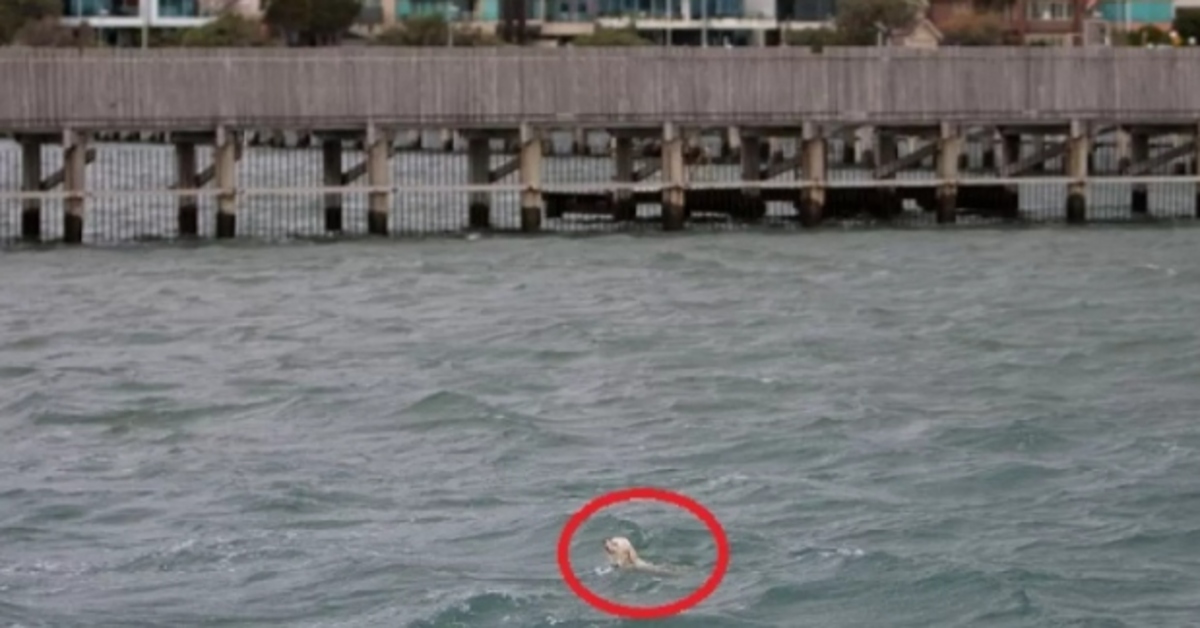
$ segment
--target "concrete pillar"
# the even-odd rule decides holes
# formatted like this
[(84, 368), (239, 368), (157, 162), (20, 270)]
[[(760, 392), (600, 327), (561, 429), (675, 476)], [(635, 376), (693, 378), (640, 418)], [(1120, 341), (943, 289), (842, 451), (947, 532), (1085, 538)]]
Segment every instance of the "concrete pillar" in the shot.
[(961, 162), (960, 159), (964, 142), (956, 125), (942, 123), (941, 127), (937, 158), (937, 175), (942, 181), (937, 191), (937, 200), (936, 219), (939, 224), (955, 223), (957, 215), (957, 192)]
[[(761, 139), (756, 135), (748, 135), (743, 138), (743, 145), (744, 149), (741, 154), (741, 177), (744, 182), (759, 182), (762, 178), (760, 145)], [(740, 220), (755, 221), (761, 220), (766, 215), (766, 207), (761, 188), (755, 187), (745, 187), (742, 191), (743, 202), (737, 207), (731, 208), (731, 215)]]
[[(343, 141), (339, 139), (325, 139), (322, 143), (323, 181), (325, 187), (342, 187)], [(341, 232), (343, 228), (343, 194), (336, 192), (327, 192), (324, 197), (324, 214), (325, 230), (329, 232)]]
[(981, 167), (986, 171), (990, 171), (995, 169), (998, 163), (997, 154), (997, 138), (994, 132), (989, 132), (982, 137), (980, 141), (981, 153)]
[(767, 151), (768, 155), (767, 160), (770, 163), (775, 163), (778, 161), (782, 160), (783, 151), (780, 139), (775, 137), (769, 137), (767, 143), (768, 148)]
[[(756, 135), (748, 135), (743, 138), (742, 142), (744, 149), (741, 156), (741, 177), (743, 181), (758, 181), (761, 177), (760, 145), (761, 138)], [(761, 188), (743, 188), (743, 196), (756, 200), (761, 197)]]
[[(1032, 154), (1037, 154), (1045, 148), (1046, 140), (1045, 135), (1041, 134), (1037, 134), (1030, 137), (1031, 149)], [(1045, 161), (1041, 161), (1032, 167), (1031, 172), (1036, 173), (1045, 173), (1047, 168)]]
[(367, 169), (368, 185), (377, 189), (368, 193), (368, 234), (373, 235), (381, 235), (385, 236), (389, 234), (389, 215), (391, 195), (392, 174), (391, 163), (391, 131), (371, 124), (367, 131)]
[(798, 211), (801, 225), (805, 227), (814, 227), (819, 225), (823, 219), (826, 196), (824, 187), (827, 176), (827, 160), (826, 139), (821, 136), (819, 127), (812, 124), (805, 124), (799, 147), (801, 154), (801, 169), (804, 177), (810, 185), (802, 190), (800, 204)]
[(83, 227), (85, 199), (82, 194), (86, 188), (86, 156), (88, 140), (86, 133), (73, 130), (64, 131), (63, 142), (64, 155), (63, 160), (65, 191), (73, 194), (66, 197), (63, 230), (63, 239), (65, 243), (72, 244), (81, 243), (83, 239)]
[[(1131, 198), (1131, 211), (1134, 216), (1145, 216), (1149, 215), (1148, 188), (1145, 183), (1136, 183), (1132, 185)], [(1133, 133), (1131, 139), (1131, 150), (1133, 163), (1141, 163), (1150, 159), (1150, 136), (1145, 133)]]
[(588, 140), (588, 133), (586, 129), (578, 128), (573, 130), (572, 139), (572, 155), (579, 156), (583, 156), (587, 155), (589, 151)]
[[(876, 164), (880, 166), (892, 163), (898, 160), (899, 156), (899, 145), (897, 137), (891, 134), (878, 133), (876, 140), (877, 153), (876, 160)], [(886, 178), (895, 178), (894, 174)]]
[(540, 130), (525, 124), (520, 129), (520, 151), (519, 174), (522, 188), (521, 195), (521, 231), (526, 232), (537, 232), (541, 226), (543, 200), (541, 187), (542, 171), (542, 144)]
[(875, 138), (875, 132), (873, 127), (865, 126), (858, 128), (855, 132), (855, 163), (869, 167), (873, 167), (877, 157), (877, 147), (874, 142)]
[(1006, 133), (1001, 136), (1001, 146), (1002, 160), (1004, 164), (1013, 164), (1021, 160), (1022, 139), (1021, 135), (1017, 133)]
[[(467, 139), (468, 149), (468, 177), (470, 185), (488, 185), (490, 181), (490, 142), (486, 136), (472, 135)], [(491, 194), (486, 191), (473, 191), (469, 193), (468, 218), (469, 229), (486, 229), (490, 227), (490, 204)]]
[(727, 128), (722, 148), (721, 155), (723, 159), (731, 159), (735, 156), (740, 155), (742, 149), (742, 145), (740, 127), (732, 126)]
[(662, 203), (662, 222), (664, 231), (683, 230), (686, 214), (684, 185), (686, 181), (686, 171), (684, 159), (684, 139), (674, 123), (667, 123), (663, 129), (662, 154), (662, 175), (665, 186)]
[[(899, 144), (898, 139), (895, 135), (885, 132), (877, 127), (875, 131), (875, 166), (882, 166), (897, 161), (899, 157)], [(879, 187), (874, 190), (876, 213), (885, 216), (892, 216), (899, 213), (903, 202), (896, 187)], [(883, 180), (894, 179), (898, 176), (894, 173), (879, 178)]]
[(1118, 172), (1123, 172), (1130, 165), (1130, 155), (1131, 139), (1129, 131), (1123, 127), (1118, 127), (1114, 134), (1114, 138), (1115, 150), (1118, 167)]
[(1086, 185), (1088, 174), (1088, 166), (1090, 151), (1090, 137), (1086, 124), (1077, 121), (1072, 123), (1068, 157), (1067, 162), (1068, 175), (1071, 180), (1068, 186), (1066, 216), (1068, 224), (1081, 224), (1086, 222)]
[[(41, 192), (42, 168), (41, 160), (42, 150), (42, 143), (40, 139), (34, 138), (21, 138), (22, 160), (22, 192)], [(39, 242), (41, 237), (41, 216), (42, 200), (38, 198), (27, 198), (22, 201), (21, 229), (22, 238), (29, 242)]]
[[(175, 143), (175, 149), (177, 173), (177, 185), (179, 189), (184, 190), (196, 189), (198, 185), (196, 144), (191, 141), (183, 141)], [(180, 237), (194, 237), (198, 235), (199, 231), (198, 198), (193, 194), (181, 194), (177, 199), (177, 226)]]
[[(615, 138), (616, 143), (614, 152), (615, 166), (615, 180), (620, 183), (632, 183), (634, 171), (634, 153), (633, 138), (626, 136), (619, 136)], [(637, 204), (634, 199), (632, 190), (626, 189), (617, 189), (615, 196), (615, 212), (614, 219), (620, 221), (632, 221), (636, 219)]]
[(237, 175), (237, 146), (238, 138), (235, 132), (220, 127), (217, 132), (214, 150), (215, 184), (220, 191), (217, 204), (216, 238), (233, 238), (236, 233), (236, 197)]

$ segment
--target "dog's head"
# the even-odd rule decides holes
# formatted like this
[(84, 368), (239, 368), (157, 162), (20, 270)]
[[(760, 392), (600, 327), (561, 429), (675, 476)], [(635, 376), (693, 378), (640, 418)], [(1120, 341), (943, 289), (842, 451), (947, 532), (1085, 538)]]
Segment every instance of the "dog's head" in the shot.
[(620, 567), (633, 566), (636, 562), (638, 557), (630, 541), (624, 537), (611, 537), (604, 540), (604, 549), (611, 563)]

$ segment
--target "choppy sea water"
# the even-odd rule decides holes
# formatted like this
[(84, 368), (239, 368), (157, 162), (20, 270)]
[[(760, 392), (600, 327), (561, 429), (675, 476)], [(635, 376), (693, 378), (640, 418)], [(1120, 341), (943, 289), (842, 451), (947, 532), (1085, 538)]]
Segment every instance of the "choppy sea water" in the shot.
[[(9, 252), (0, 262), (0, 626), (479, 626), (640, 626), (603, 614), (576, 598), (559, 577), (554, 555), (559, 532), (572, 513), (602, 492), (643, 484), (679, 491), (703, 503), (721, 520), (733, 549), (728, 574), (718, 590), (697, 607), (660, 625), (695, 627), (788, 626), (1191, 626), (1200, 613), (1200, 229), (1054, 229), (452, 240), (372, 243), (178, 246)], [(653, 605), (690, 593), (713, 563), (713, 542), (699, 521), (670, 506), (641, 503), (605, 510), (585, 524), (571, 544), (573, 570), (594, 592), (624, 604)], [(650, 560), (680, 567), (676, 578), (605, 570), (601, 538), (628, 535)]]

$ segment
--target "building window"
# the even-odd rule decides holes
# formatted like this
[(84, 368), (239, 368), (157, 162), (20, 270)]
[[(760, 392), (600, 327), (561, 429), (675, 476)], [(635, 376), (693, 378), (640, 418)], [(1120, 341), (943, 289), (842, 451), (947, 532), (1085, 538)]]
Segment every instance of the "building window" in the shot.
[(160, 17), (196, 17), (200, 16), (200, 10), (197, 0), (158, 0), (158, 11)]
[(1027, 3), (1027, 16), (1030, 20), (1041, 21), (1060, 21), (1073, 19), (1074, 13), (1074, 6), (1072, 2), (1060, 0), (1033, 0)]
[(781, 20), (807, 22), (820, 22), (832, 19), (836, 12), (835, 0), (776, 0), (776, 17)]
[(63, 0), (63, 17), (135, 17), (139, 15), (138, 0)]

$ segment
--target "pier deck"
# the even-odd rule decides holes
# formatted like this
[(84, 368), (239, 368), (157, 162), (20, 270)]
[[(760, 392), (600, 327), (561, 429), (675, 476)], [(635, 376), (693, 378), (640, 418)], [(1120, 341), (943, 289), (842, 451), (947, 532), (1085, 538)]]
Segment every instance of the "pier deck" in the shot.
[(1200, 218), (1198, 135), (1200, 123), (1200, 51), (1185, 49), (825, 49), (434, 50), (0, 51), (0, 201), (0, 241), (75, 243), (146, 239), (415, 234), (472, 230), (553, 231), (702, 228), (760, 224), (812, 229), (828, 222), (931, 223), (1188, 219)]

